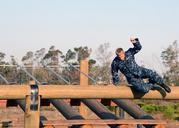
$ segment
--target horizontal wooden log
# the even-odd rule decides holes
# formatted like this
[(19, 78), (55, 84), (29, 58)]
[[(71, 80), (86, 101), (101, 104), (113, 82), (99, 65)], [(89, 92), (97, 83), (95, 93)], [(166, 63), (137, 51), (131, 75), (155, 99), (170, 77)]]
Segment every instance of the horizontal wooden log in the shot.
[(166, 122), (162, 120), (146, 120), (138, 119), (136, 120), (56, 120), (46, 121), (42, 121), (43, 123), (43, 125), (52, 125), (53, 123), (53, 126), (62, 125), (77, 125), (81, 124), (85, 125), (86, 124), (101, 125), (112, 124), (123, 124), (121, 125), (130, 124), (134, 124), (132, 125), (139, 124), (157, 124), (155, 125), (160, 124), (166, 124)]
[(124, 86), (99, 86), (91, 85), (87, 87), (82, 87), (75, 85), (50, 85), (48, 86), (39, 86), (39, 94), (42, 95), (42, 98), (60, 98), (84, 99), (96, 99), (100, 98), (109, 99), (118, 99), (116, 98), (123, 99), (168, 99), (175, 100), (179, 99), (179, 87), (171, 87), (171, 93), (167, 93), (166, 97), (165, 95), (164, 97), (160, 92), (151, 90), (149, 93), (145, 94), (134, 92), (128, 87)]
[(28, 94), (29, 96), (31, 92), (29, 84), (28, 86), (26, 85), (0, 85), (0, 99), (25, 99), (25, 98)]
[[(179, 87), (171, 87), (171, 93), (167, 93), (167, 94), (168, 95), (164, 96), (162, 94), (157, 91), (150, 91), (150, 92), (146, 94), (142, 94), (138, 92), (133, 92), (129, 87), (123, 86), (96, 86), (92, 85), (87, 87), (83, 87), (76, 85), (39, 85), (39, 95), (40, 95), (45, 99), (54, 99), (52, 98), (59, 99), (98, 99), (102, 98), (107, 99), (118, 99), (116, 98), (123, 99), (161, 99), (174, 100), (178, 100), (179, 98)], [(30, 95), (30, 87), (27, 85), (1, 85), (0, 88), (0, 99), (24, 99), (26, 95)]]

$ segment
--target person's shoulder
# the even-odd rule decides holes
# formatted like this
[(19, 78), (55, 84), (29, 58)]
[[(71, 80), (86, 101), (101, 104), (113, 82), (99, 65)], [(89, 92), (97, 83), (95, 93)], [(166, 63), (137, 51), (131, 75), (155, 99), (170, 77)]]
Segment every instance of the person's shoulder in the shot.
[(113, 60), (114, 61), (118, 61), (120, 59), (116, 56)]
[(117, 56), (113, 59), (112, 63), (117, 63), (115, 62), (119, 61), (118, 57)]

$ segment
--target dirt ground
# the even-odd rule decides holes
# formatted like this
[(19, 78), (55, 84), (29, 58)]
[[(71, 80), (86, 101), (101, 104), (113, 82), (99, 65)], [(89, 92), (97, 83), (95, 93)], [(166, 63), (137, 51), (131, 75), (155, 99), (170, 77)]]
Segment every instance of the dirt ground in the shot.
[[(13, 127), (19, 128), (23, 128), (24, 114), (22, 110), (18, 107), (10, 107), (6, 108), (0, 108), (0, 122), (4, 121), (8, 121), (9, 120), (13, 122), (14, 126)], [(61, 120), (65, 119), (55, 108), (51, 107), (52, 108), (47, 107), (43, 107), (41, 110), (41, 116), (45, 116), (48, 120)], [(179, 122), (177, 121), (175, 122), (167, 121), (167, 125), (166, 128), (179, 128)], [(89, 119), (98, 119), (98, 117), (94, 114), (91, 112), (89, 112)], [(155, 118), (160, 119), (161, 119), (161, 116), (159, 115), (155, 115)], [(99, 127), (98, 128), (107, 128), (107, 126), (98, 126)], [(60, 128), (66, 128), (68, 127), (64, 127), (60, 126)], [(18, 123), (22, 125), (20, 125), (18, 127)], [(94, 126), (94, 127), (98, 127), (96, 125)]]

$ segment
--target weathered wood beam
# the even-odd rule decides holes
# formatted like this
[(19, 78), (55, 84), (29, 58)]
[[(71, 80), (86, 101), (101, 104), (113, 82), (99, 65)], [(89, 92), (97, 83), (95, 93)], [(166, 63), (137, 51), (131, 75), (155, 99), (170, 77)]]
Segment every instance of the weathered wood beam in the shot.
[(54, 126), (57, 125), (72, 125), (76, 124), (74, 125), (83, 124), (90, 124), (97, 125), (101, 124), (99, 125), (110, 124), (166, 124), (166, 122), (162, 120), (144, 120), (140, 119), (134, 120), (125, 120), (127, 119), (123, 120), (122, 119), (120, 120), (59, 120), (43, 121), (44, 126), (45, 125), (46, 125), (50, 124), (49, 125), (53, 124)]
[[(83, 86), (73, 85), (39, 85), (39, 94), (42, 98), (47, 99), (54, 99), (52, 98), (59, 99), (67, 99), (65, 98), (72, 99), (98, 99), (102, 98), (107, 99), (118, 99), (116, 98), (123, 99), (161, 99), (174, 100), (178, 100), (179, 98), (179, 87), (171, 87), (171, 93), (167, 93), (166, 97), (161, 95), (158, 91), (150, 91), (149, 93), (145, 94), (134, 92), (128, 87), (124, 86), (98, 86), (91, 85), (87, 87)], [(26, 95), (30, 95), (30, 88), (29, 86), (17, 85), (2, 85), (0, 88), (0, 99), (25, 99)]]

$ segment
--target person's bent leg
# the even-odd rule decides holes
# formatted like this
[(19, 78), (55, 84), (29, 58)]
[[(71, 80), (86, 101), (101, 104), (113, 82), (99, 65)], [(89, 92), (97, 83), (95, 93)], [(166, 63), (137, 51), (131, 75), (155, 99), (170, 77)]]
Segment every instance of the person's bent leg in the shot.
[(152, 86), (154, 85), (146, 83), (141, 79), (134, 78), (130, 80), (129, 83), (130, 84), (132, 85), (131, 88), (142, 93), (146, 93), (150, 91), (148, 90), (150, 90), (154, 87)]
[(144, 68), (142, 68), (141, 71), (141, 78), (148, 78), (150, 83), (155, 83), (159, 85), (163, 84), (164, 82), (161, 76), (154, 71), (150, 69)]
[(149, 83), (156, 84), (157, 84), (164, 88), (165, 90), (166, 91), (170, 93), (171, 91), (171, 89), (166, 85), (165, 84), (162, 78), (159, 74), (152, 70), (144, 68), (142, 68), (141, 71), (142, 71), (141, 76), (143, 78), (148, 78), (149, 79)]
[(162, 87), (158, 85), (154, 85), (149, 83), (146, 83), (141, 79), (132, 78), (134, 79), (130, 80), (130, 84), (132, 85), (131, 88), (132, 89), (138, 92), (143, 93), (144, 93), (144, 94), (149, 92), (151, 90), (156, 90), (160, 92), (163, 97), (167, 96), (166, 95), (166, 92), (165, 91)]

